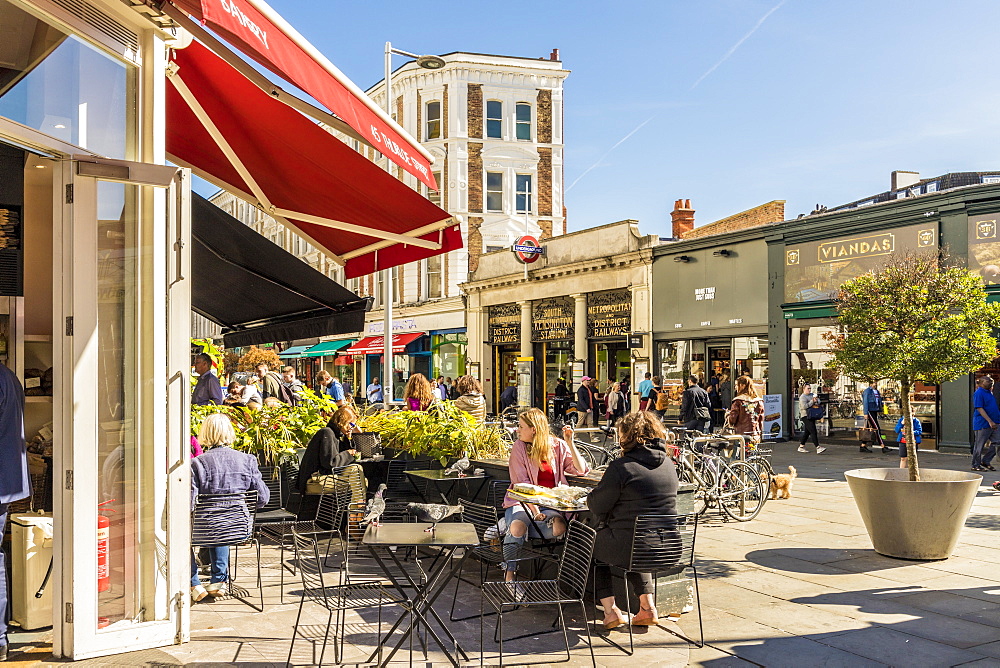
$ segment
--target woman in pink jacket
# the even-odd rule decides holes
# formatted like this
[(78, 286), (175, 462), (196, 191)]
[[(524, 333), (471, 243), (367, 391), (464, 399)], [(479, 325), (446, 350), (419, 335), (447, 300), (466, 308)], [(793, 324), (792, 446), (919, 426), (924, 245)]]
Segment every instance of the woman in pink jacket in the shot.
[[(510, 484), (525, 483), (551, 488), (567, 484), (566, 474), (580, 475), (588, 472), (589, 468), (573, 444), (571, 426), (564, 427), (563, 434), (565, 441), (551, 435), (548, 421), (544, 413), (536, 408), (530, 408), (519, 415), (518, 437), (513, 446), (509, 463)], [(507, 532), (504, 538), (505, 579), (509, 582), (514, 580), (518, 564), (517, 560), (530, 529), (532, 537), (550, 539), (564, 534), (567, 528), (566, 520), (559, 512), (551, 509), (541, 509), (533, 504), (522, 504), (507, 494), (504, 503)]]

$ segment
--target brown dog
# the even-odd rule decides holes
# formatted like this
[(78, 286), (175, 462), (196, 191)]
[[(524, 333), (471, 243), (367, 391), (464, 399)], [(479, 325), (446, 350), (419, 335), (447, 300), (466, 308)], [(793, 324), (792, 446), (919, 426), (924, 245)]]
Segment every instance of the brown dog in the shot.
[(773, 476), (770, 481), (770, 499), (786, 499), (790, 498), (790, 494), (793, 483), (797, 476), (797, 471), (793, 466), (789, 466), (789, 474), (777, 474)]

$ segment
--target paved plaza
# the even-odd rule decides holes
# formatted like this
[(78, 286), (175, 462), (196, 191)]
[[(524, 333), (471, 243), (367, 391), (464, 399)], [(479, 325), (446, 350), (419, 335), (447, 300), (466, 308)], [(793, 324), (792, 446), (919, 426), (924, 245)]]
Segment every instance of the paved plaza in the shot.
[[(693, 613), (684, 614), (679, 624), (638, 630), (636, 655), (629, 657), (595, 637), (594, 646), (599, 666), (918, 666), (1000, 666), (1000, 495), (987, 487), (998, 475), (988, 473), (953, 558), (937, 562), (910, 562), (881, 557), (871, 547), (843, 476), (844, 469), (897, 464), (896, 455), (860, 454), (855, 447), (833, 446), (823, 455), (797, 453), (794, 444), (779, 444), (772, 460), (780, 473), (793, 463), (799, 474), (790, 500), (769, 501), (759, 517), (748, 523), (725, 522), (710, 512), (697, 537), (707, 647), (698, 649), (667, 630), (697, 637), (697, 619)], [(297, 607), (296, 586), (288, 587), (283, 604), (279, 599), (275, 553), (264, 557), (272, 565), (264, 569), (266, 614), (253, 613), (245, 604), (230, 600), (194, 605), (192, 615), (192, 642), (184, 645), (80, 662), (81, 666), (284, 666)], [(578, 610), (569, 612), (573, 661), (559, 664), (563, 635), (553, 632), (505, 644), (505, 664), (587, 666), (590, 660)], [(349, 616), (345, 663), (363, 661), (375, 645), (374, 617), (363, 611)], [(29, 643), (16, 645), (12, 665), (49, 666), (45, 634), (31, 634)], [(547, 612), (513, 612), (505, 624), (510, 635), (550, 628), (553, 615)], [(922, 465), (968, 471), (969, 457), (922, 452)], [(466, 648), (478, 647), (479, 623), (473, 620), (448, 624)], [(465, 613), (479, 608), (477, 588), (464, 584), (459, 599)], [(294, 665), (309, 665), (313, 661), (309, 639), (296, 642)], [(321, 636), (325, 616), (314, 609), (308, 611), (309, 636)], [(414, 665), (447, 665), (443, 655), (430, 651), (426, 662), (418, 649), (413, 654)], [(485, 663), (496, 665), (496, 644), (486, 642)], [(401, 666), (411, 658), (405, 650), (393, 659)], [(612, 637), (627, 644), (627, 633), (617, 629)], [(597, 613), (591, 613), (591, 631), (597, 634)], [(471, 666), (479, 663), (478, 653), (470, 652)], [(240, 576), (249, 581), (250, 570), (241, 568)], [(447, 614), (443, 596), (437, 607)]]

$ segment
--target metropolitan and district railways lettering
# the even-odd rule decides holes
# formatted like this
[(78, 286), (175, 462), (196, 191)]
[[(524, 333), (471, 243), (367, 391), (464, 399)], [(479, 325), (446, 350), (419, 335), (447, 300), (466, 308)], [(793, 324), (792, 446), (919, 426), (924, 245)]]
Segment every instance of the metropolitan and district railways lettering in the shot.
[(488, 337), (489, 343), (495, 344), (516, 343), (520, 342), (520, 307), (515, 304), (503, 304), (489, 307), (488, 314)]
[(631, 291), (626, 289), (588, 294), (587, 313), (587, 320), (588, 338), (601, 338), (626, 337), (631, 334), (631, 320), (632, 302)]

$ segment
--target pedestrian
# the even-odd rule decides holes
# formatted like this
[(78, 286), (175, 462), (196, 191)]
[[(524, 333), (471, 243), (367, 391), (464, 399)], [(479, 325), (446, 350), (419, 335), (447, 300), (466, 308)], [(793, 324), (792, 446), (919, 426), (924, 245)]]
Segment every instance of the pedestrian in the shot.
[(606, 418), (608, 427), (613, 427), (617, 421), (626, 414), (625, 400), (624, 394), (621, 390), (621, 384), (616, 382), (612, 386), (606, 396)]
[(437, 379), (438, 391), (436, 397), (442, 400), (448, 400), (449, 386), (443, 376), (439, 376)]
[(631, 390), (630, 381), (630, 376), (626, 374), (621, 379), (619, 383), (621, 392), (624, 398), (624, 410), (623, 415), (631, 412), (631, 397), (630, 388)]
[[(865, 415), (866, 422), (866, 426), (873, 431), (873, 439), (872, 444), (881, 447), (883, 454), (887, 454), (889, 449), (884, 442), (880, 430), (879, 417), (883, 410), (883, 401), (880, 393), (874, 381), (870, 381), (867, 388), (862, 393), (862, 410)], [(860, 452), (873, 452), (863, 441), (860, 446)]]
[(383, 403), (383, 390), (378, 377), (374, 377), (366, 389), (367, 400), (369, 404), (379, 403)]
[(293, 406), (298, 405), (302, 398), (302, 391), (305, 389), (303, 383), (297, 378), (295, 369), (291, 366), (285, 366), (282, 370), (282, 386), (286, 392), (286, 403), (290, 403)]
[(698, 376), (692, 375), (688, 376), (687, 382), (688, 386), (683, 393), (680, 414), (680, 418), (686, 429), (696, 430), (708, 433), (711, 427), (711, 402), (708, 392), (698, 384)]
[(1000, 441), (1000, 410), (992, 393), (994, 382), (991, 376), (984, 376), (978, 380), (978, 387), (973, 396), (973, 419), (972, 424), (975, 436), (972, 452), (972, 471), (993, 471), (996, 469), (990, 463), (995, 455), (997, 446)]
[(219, 379), (214, 372), (212, 358), (206, 353), (200, 353), (196, 356), (194, 368), (199, 377), (192, 393), (191, 405), (223, 405), (225, 397)]
[(468, 413), (474, 418), (477, 424), (484, 422), (486, 417), (486, 403), (479, 380), (471, 376), (467, 375), (459, 378), (456, 382), (455, 386), (459, 395), (455, 400), (455, 407)]
[(647, 395), (647, 409), (650, 410), (662, 421), (666, 411), (669, 406), (670, 396), (668, 391), (662, 387), (662, 381), (660, 376), (653, 376), (652, 381), (653, 385), (650, 389)]
[(257, 382), (259, 386), (260, 393), (266, 405), (268, 399), (274, 399), (286, 404), (282, 390), (282, 378), (276, 372), (271, 371), (267, 362), (262, 362), (257, 365)]
[(711, 422), (710, 429), (722, 425), (724, 419), (725, 407), (722, 401), (720, 389), (721, 382), (720, 373), (717, 369), (709, 379), (706, 389), (709, 397)]
[(639, 412), (647, 410), (649, 402), (648, 394), (653, 387), (652, 376), (650, 372), (645, 372), (643, 380), (639, 382), (637, 392), (639, 399)]
[(419, 373), (415, 373), (410, 376), (404, 388), (403, 399), (406, 409), (412, 411), (426, 411), (430, 405), (437, 400), (432, 390), (431, 384), (423, 374)]
[(517, 405), (518, 401), (518, 391), (516, 385), (512, 384), (504, 389), (500, 396), (500, 413), (502, 413), (509, 407)]
[(577, 391), (577, 408), (579, 415), (577, 427), (596, 427), (596, 412), (597, 402), (594, 389), (595, 380), (588, 376), (584, 376), (581, 380), (581, 384)]
[(349, 391), (336, 376), (331, 376), (328, 384), (325, 389), (325, 393), (338, 407), (342, 407), (348, 404), (347, 397), (351, 395)]
[[(0, 537), (4, 534), (9, 505), (31, 495), (31, 485), (28, 470), (23, 416), (24, 404), (24, 394), (21, 384), (13, 372), (5, 364), (0, 364), (0, 460), (3, 464), (0, 468)], [(7, 622), (8, 596), (8, 574), (4, 549), (0, 549), (0, 661), (6, 661), (8, 652)]]
[(564, 377), (558, 377), (554, 391), (554, 417), (558, 419), (565, 419), (567, 406), (569, 401), (569, 391)]
[(827, 449), (819, 445), (817, 421), (822, 418), (822, 407), (818, 397), (812, 393), (811, 385), (805, 384), (798, 399), (799, 414), (802, 421), (803, 429), (799, 444), (798, 451), (804, 453), (808, 452), (805, 446), (807, 440), (811, 438), (816, 449), (816, 454), (822, 454)]
[[(904, 427), (904, 418), (902, 415), (896, 423), (895, 430), (899, 446), (900, 468), (907, 468), (907, 450)], [(912, 417), (914, 440), (917, 447), (922, 441), (922, 424), (918, 418)]]
[(725, 418), (725, 424), (733, 428), (736, 434), (743, 436), (751, 444), (755, 446), (760, 443), (762, 439), (764, 411), (763, 398), (758, 394), (751, 378), (747, 376), (740, 376), (736, 381), (736, 387), (737, 395), (733, 400)]

